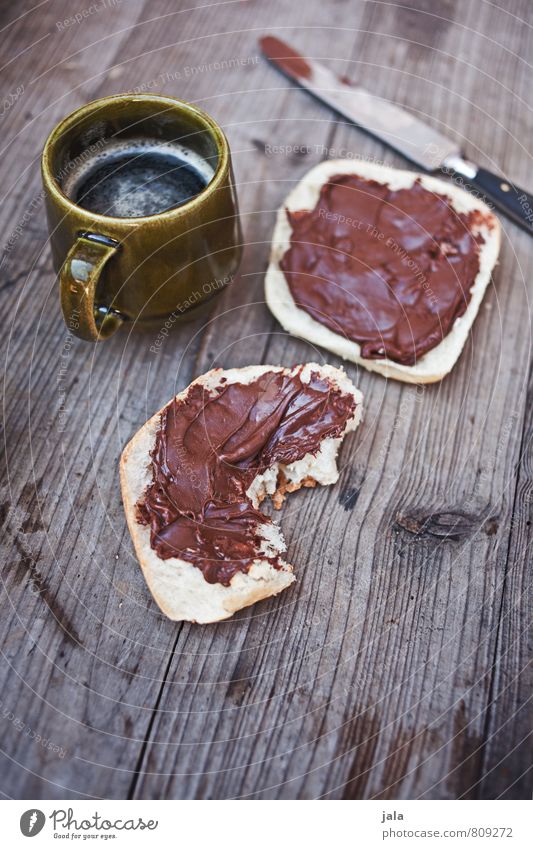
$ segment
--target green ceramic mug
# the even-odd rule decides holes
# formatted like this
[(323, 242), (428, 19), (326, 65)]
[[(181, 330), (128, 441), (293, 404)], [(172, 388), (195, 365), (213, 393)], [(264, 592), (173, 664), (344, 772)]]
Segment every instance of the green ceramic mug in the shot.
[[(166, 96), (125, 94), (96, 100), (75, 111), (58, 124), (47, 140), (42, 157), (42, 172), (48, 222), (55, 269), (59, 276), (61, 303), (66, 325), (81, 338), (95, 341), (109, 337), (124, 322), (156, 328), (172, 317), (172, 323), (195, 316), (199, 306), (221, 291), (237, 272), (242, 250), (242, 238), (228, 143), (219, 125), (207, 114), (193, 105)], [(211, 165), (210, 179), (197, 194), (179, 206), (142, 217), (115, 217), (91, 211), (69, 197), (68, 186), (72, 173), (89, 163), (110, 143), (124, 142), (125, 148), (133, 137), (160, 141), (164, 146), (178, 142)]]

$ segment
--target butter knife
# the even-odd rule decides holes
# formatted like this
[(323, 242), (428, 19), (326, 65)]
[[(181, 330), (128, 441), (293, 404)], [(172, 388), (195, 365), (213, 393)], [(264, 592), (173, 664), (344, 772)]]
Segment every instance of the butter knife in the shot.
[(388, 144), (425, 171), (432, 172), (439, 170), (449, 175), (456, 175), (476, 188), (518, 225), (533, 235), (533, 196), (509, 181), (465, 158), (459, 145), (434, 128), (420, 120), (409, 112), (385, 99), (372, 94), (360, 86), (347, 81), (313, 59), (303, 56), (283, 41), (273, 36), (268, 35), (260, 39), (259, 43), (263, 53), (277, 68), (324, 103), (354, 123)]

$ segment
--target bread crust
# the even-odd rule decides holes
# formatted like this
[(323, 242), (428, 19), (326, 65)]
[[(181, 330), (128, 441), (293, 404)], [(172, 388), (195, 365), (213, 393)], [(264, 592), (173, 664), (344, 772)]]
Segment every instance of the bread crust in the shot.
[[(266, 301), (271, 311), (286, 331), (331, 351), (341, 357), (387, 377), (410, 383), (429, 383), (439, 381), (449, 373), (458, 360), (482, 301), (499, 253), (501, 236), (500, 223), (485, 203), (455, 184), (423, 174), (360, 161), (340, 159), (322, 162), (310, 170), (290, 193), (279, 210), (272, 240), (270, 261), (265, 280)], [(296, 305), (279, 262), (290, 246), (291, 229), (286, 212), (315, 208), (321, 188), (331, 177), (339, 174), (355, 174), (363, 178), (389, 184), (393, 189), (410, 188), (417, 179), (430, 191), (448, 196), (457, 212), (464, 213), (476, 210), (480, 213), (480, 222), (474, 231), (483, 235), (484, 241), (480, 247), (480, 269), (471, 291), (471, 297), (465, 313), (457, 319), (447, 336), (437, 346), (423, 355), (414, 366), (403, 365), (388, 359), (369, 359), (361, 356), (359, 344), (331, 330)]]
[[(206, 623), (227, 619), (238, 610), (282, 591), (294, 583), (293, 567), (282, 560), (282, 569), (277, 569), (265, 558), (256, 558), (247, 573), (239, 572), (234, 575), (229, 585), (211, 584), (206, 581), (201, 570), (189, 562), (178, 558), (160, 559), (150, 544), (150, 528), (137, 522), (137, 505), (151, 481), (150, 452), (154, 444), (161, 413), (167, 404), (147, 421), (133, 437), (123, 450), (120, 461), (120, 481), (125, 514), (137, 557), (150, 592), (163, 613), (172, 620)], [(359, 425), (362, 411), (362, 396), (341, 369), (310, 363), (303, 368), (302, 379), (309, 379), (310, 372), (318, 372), (343, 392), (352, 394), (356, 402), (356, 411), (340, 438), (324, 440), (316, 457), (306, 456), (302, 461), (302, 481), (298, 481), (293, 468), (283, 467), (275, 470), (275, 489), (269, 492), (257, 476), (255, 480), (256, 492), (250, 495), (257, 506), (267, 495), (272, 495), (280, 506), (285, 493), (310, 484), (311, 475), (306, 473), (316, 463), (318, 476), (326, 483), (332, 482), (331, 455), (333, 451), (335, 456), (345, 434)], [(251, 366), (241, 369), (214, 369), (199, 377), (188, 387), (176, 396), (177, 401), (185, 399), (192, 384), (199, 384), (214, 390), (220, 383), (220, 378), (225, 378), (225, 385), (232, 382), (250, 382), (266, 372), (292, 372), (296, 369), (284, 369), (279, 366)], [(285, 544), (278, 525), (268, 525), (269, 540), (265, 540), (266, 549), (280, 554), (285, 551)], [(323, 453), (328, 465), (325, 469), (319, 469), (317, 463)]]

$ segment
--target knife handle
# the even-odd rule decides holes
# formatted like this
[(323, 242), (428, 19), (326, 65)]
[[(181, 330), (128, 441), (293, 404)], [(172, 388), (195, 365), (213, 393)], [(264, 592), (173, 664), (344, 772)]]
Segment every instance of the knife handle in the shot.
[(474, 176), (468, 178), (470, 182), (485, 195), (501, 210), (517, 224), (533, 235), (533, 195), (506, 181), (501, 177), (483, 168), (478, 168)]

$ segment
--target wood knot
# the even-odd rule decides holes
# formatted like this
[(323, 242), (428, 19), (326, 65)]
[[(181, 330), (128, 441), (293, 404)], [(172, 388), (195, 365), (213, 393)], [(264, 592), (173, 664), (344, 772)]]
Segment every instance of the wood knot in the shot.
[(418, 513), (406, 514), (398, 513), (395, 518), (395, 527), (419, 538), (429, 538), (446, 539), (454, 541), (458, 541), (470, 538), (479, 531), (492, 535), (496, 533), (498, 528), (498, 522), (495, 517), (486, 518), (481, 515), (471, 515), (456, 511), (442, 511), (426, 514)]
[(360, 492), (360, 488), (351, 486), (341, 491), (339, 498), (339, 502), (342, 507), (347, 511), (351, 511), (355, 506)]

